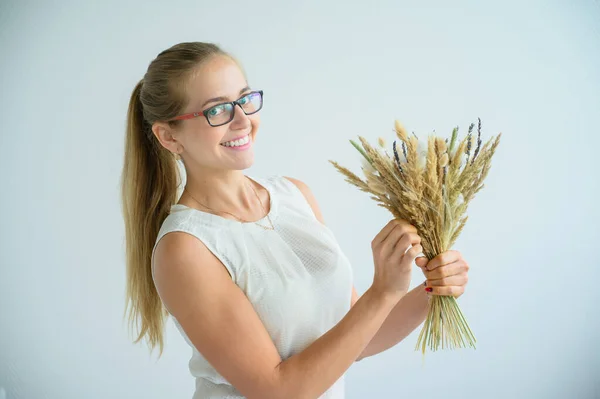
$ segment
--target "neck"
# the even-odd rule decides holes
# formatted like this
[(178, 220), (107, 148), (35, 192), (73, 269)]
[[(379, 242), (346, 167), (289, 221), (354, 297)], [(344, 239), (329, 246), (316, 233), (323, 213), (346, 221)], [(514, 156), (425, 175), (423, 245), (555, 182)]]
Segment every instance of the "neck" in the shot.
[(194, 178), (194, 176), (189, 176), (183, 193), (179, 202), (184, 204), (206, 209), (215, 212), (230, 212), (239, 217), (243, 217), (242, 215), (254, 214), (258, 211), (262, 212), (262, 208), (252, 188), (254, 183), (240, 171), (229, 171), (228, 173), (220, 175), (204, 175), (200, 178)]

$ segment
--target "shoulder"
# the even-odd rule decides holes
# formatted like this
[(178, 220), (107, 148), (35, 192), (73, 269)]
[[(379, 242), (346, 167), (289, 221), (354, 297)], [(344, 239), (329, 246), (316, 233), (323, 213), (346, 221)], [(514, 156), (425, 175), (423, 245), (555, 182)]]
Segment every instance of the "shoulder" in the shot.
[(310, 191), (310, 190), (307, 184), (302, 181), (298, 179), (287, 176), (281, 176), (285, 179), (286, 179), (291, 182), (298, 187), (301, 191), (305, 192)]
[[(157, 244), (153, 260), (155, 279), (159, 292), (164, 290), (169, 291), (179, 285), (182, 280), (189, 280), (190, 276), (198, 271), (197, 265), (202, 265), (203, 273), (214, 273), (231, 278), (231, 273), (229, 270), (202, 240), (189, 233), (181, 231), (173, 231), (164, 235)], [(162, 295), (169, 297), (172, 295)]]
[(298, 179), (287, 176), (281, 176), (288, 180), (296, 186), (302, 193), (311, 207), (316, 217), (321, 223), (325, 224), (324, 219), (316, 199), (312, 191), (307, 184), (302, 181)]

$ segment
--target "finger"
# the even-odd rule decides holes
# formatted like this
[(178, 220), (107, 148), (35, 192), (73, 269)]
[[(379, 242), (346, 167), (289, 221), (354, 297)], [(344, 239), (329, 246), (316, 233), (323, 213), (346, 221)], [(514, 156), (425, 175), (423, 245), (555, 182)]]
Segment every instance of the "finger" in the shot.
[[(426, 272), (426, 275), (429, 280), (433, 280), (438, 279), (449, 277), (463, 273), (465, 273), (468, 271), (468, 267), (466, 263), (462, 260), (455, 262), (448, 265), (441, 266), (433, 270)], [(427, 268), (429, 269), (429, 264)]]
[[(382, 244), (381, 254), (385, 257), (389, 256), (397, 259), (405, 253), (411, 244), (414, 245), (420, 243), (420, 237), (415, 233), (411, 233), (410, 225), (404, 224), (398, 224), (387, 237)], [(400, 250), (402, 253), (397, 254)]]
[(439, 279), (427, 279), (426, 286), (434, 287), (457, 286), (462, 286), (466, 285), (468, 281), (468, 277), (466, 273), (455, 275)]
[(462, 257), (459, 251), (451, 250), (443, 252), (432, 259), (427, 266), (427, 270), (433, 270), (439, 267), (449, 264), (453, 263), (462, 258)]
[(393, 250), (391, 257), (393, 262), (394, 261), (398, 260), (407, 254), (411, 251), (410, 257), (412, 257), (412, 261), (422, 250), (421, 242), (421, 238), (415, 233), (404, 233), (397, 242)]
[(395, 244), (394, 250), (402, 252), (402, 254), (406, 253), (410, 246), (414, 246), (421, 243), (421, 237), (417, 234), (413, 232), (409, 232), (405, 231), (398, 239)]
[(428, 262), (428, 261), (427, 257), (418, 257), (415, 260), (415, 264), (416, 262), (417, 266), (423, 269), (427, 266)]
[(398, 223), (380, 245), (380, 255), (386, 258), (394, 252), (396, 244), (401, 238), (405, 233), (405, 225)]
[(375, 237), (372, 241), (372, 246), (380, 245), (389, 235), (396, 227), (400, 225), (405, 225), (409, 223), (402, 219), (392, 219)]
[(464, 293), (465, 287), (463, 286), (452, 286), (436, 287), (438, 286), (432, 287), (428, 286), (426, 289), (428, 293), (432, 295), (445, 296), (452, 296), (456, 298), (460, 297)]
[(375, 246), (381, 243), (397, 225), (397, 224), (398, 223), (393, 220), (389, 222), (388, 222), (380, 232), (376, 235), (372, 241), (372, 246)]
[(418, 255), (422, 250), (422, 248), (420, 244), (416, 244), (407, 250), (403, 256), (406, 259), (410, 260), (410, 262), (413, 262)]

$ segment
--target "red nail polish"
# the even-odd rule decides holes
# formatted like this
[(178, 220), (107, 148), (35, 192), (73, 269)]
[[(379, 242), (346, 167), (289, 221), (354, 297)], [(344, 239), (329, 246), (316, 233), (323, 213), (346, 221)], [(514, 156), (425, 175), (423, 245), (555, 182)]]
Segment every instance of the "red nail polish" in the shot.
[(428, 292), (432, 292), (433, 288), (432, 290), (432, 287), (427, 287), (425, 290)]

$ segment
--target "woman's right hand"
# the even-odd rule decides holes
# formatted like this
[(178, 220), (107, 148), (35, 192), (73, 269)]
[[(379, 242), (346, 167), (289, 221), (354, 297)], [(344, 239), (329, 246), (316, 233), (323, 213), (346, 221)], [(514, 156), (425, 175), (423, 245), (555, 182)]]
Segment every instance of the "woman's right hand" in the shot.
[(375, 269), (372, 289), (383, 294), (391, 294), (399, 298), (407, 293), (410, 283), (412, 271), (412, 266), (418, 254), (422, 252), (421, 239), (417, 233), (417, 229), (405, 220), (399, 219), (393, 219), (376, 235), (371, 244), (372, 248)]

